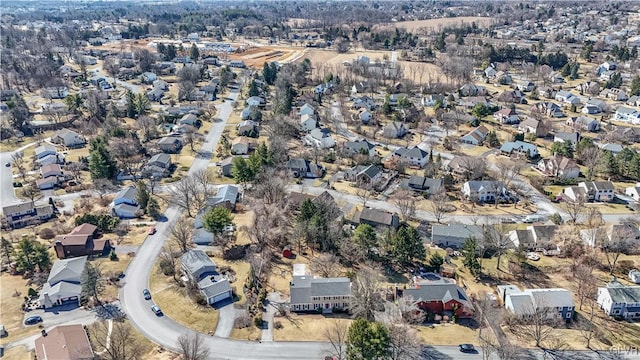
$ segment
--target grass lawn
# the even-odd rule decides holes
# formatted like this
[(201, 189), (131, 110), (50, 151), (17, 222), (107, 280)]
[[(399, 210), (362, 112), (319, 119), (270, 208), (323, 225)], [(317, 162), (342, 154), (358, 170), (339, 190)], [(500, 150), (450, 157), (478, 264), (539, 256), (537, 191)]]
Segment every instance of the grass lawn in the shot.
[(0, 344), (4, 344), (32, 334), (38, 333), (40, 329), (36, 326), (24, 327), (22, 323), (24, 315), (21, 308), (24, 296), (28, 294), (27, 280), (20, 276), (16, 276), (3, 272), (0, 276), (0, 283), (1, 287), (0, 296), (0, 323), (4, 325), (9, 336), (0, 339)]
[[(237, 229), (241, 229), (243, 226), (250, 227), (253, 221), (253, 213), (252, 209), (247, 211), (239, 211), (233, 214), (233, 221), (235, 224)], [(237, 234), (236, 244), (241, 245), (250, 244), (251, 240), (244, 231), (240, 230), (236, 232)]]
[[(260, 340), (262, 335), (261, 330), (254, 326), (250, 326), (250, 327), (239, 329), (234, 328), (231, 333), (230, 336), (231, 339), (239, 340), (243, 340), (256, 341)], [(275, 339), (275, 335), (274, 333), (274, 341)]]
[(492, 150), (490, 148), (482, 146), (468, 146), (464, 145), (466, 146), (460, 146), (459, 150), (465, 155), (469, 156), (478, 157), (485, 153), (486, 152)]
[(149, 282), (149, 289), (152, 295), (152, 301), (160, 307), (165, 315), (177, 322), (196, 331), (207, 333), (214, 333), (217, 325), (219, 315), (218, 311), (209, 306), (200, 306), (190, 299), (186, 293), (186, 289), (178, 287), (171, 277), (164, 276), (160, 271), (157, 262), (154, 266)]
[(145, 241), (148, 236), (149, 226), (145, 225), (140, 225), (136, 226), (130, 226), (129, 230), (126, 236), (123, 237), (121, 241), (118, 245), (122, 245), (135, 246), (141, 245)]
[[(131, 257), (123, 254), (118, 256), (118, 261), (112, 261), (107, 257), (101, 258), (91, 261), (101, 269), (102, 273), (106, 276), (110, 276), (110, 274), (116, 274), (120, 272), (124, 272), (131, 260)], [(113, 301), (118, 299), (119, 286), (116, 284), (107, 284), (103, 293), (100, 300), (107, 301)]]
[(585, 207), (596, 207), (601, 213), (606, 214), (635, 214), (636, 212), (631, 211), (622, 204), (603, 203), (599, 204), (585, 204)]
[(27, 352), (27, 350), (22, 346), (17, 346), (12, 348), (5, 351), (2, 357), (3, 360), (16, 360), (35, 359), (35, 351), (31, 351)]
[[(496, 208), (493, 204), (478, 205), (462, 203), (461, 201), (449, 201), (448, 204), (455, 206), (456, 210), (445, 215), (443, 220), (446, 220), (447, 216), (460, 215), (466, 215), (477, 214), (478, 216), (489, 215), (518, 215), (529, 214), (536, 211), (532, 206), (524, 210), (521, 206), (517, 207), (508, 204), (500, 205)], [(418, 201), (416, 209), (426, 211), (432, 211), (432, 206), (430, 200), (423, 199)]]
[(332, 328), (336, 323), (350, 324), (353, 320), (346, 315), (331, 314), (327, 316), (319, 314), (306, 314), (300, 315), (291, 313), (288, 317), (275, 317), (273, 322), (280, 322), (282, 328), (273, 330), (274, 341), (326, 341), (326, 331)]
[(476, 345), (478, 344), (476, 330), (457, 324), (436, 324), (433, 328), (425, 326), (412, 326), (416, 330), (419, 338), (423, 344), (438, 345), (457, 345), (463, 343), (470, 343)]

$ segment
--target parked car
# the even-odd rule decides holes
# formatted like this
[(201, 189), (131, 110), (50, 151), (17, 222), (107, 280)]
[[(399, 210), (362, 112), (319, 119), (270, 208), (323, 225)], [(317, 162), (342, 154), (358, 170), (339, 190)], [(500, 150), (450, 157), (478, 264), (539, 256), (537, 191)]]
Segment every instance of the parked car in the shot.
[(460, 351), (464, 353), (475, 353), (476, 351), (473, 345), (471, 344), (461, 344), (458, 346)]
[(143, 293), (145, 300), (149, 300), (151, 299), (151, 295), (148, 289), (144, 289), (143, 292)]
[(526, 256), (528, 260), (536, 261), (540, 260), (540, 255), (539, 255), (534, 252), (528, 252)]
[(156, 229), (155, 227), (151, 227), (148, 232), (148, 235), (154, 235), (156, 233)]
[(5, 163), (5, 167), (10, 167), (11, 166), (10, 162), (6, 162), (8, 163)]
[(44, 321), (43, 320), (40, 316), (32, 316), (25, 319), (24, 324), (27, 325), (35, 325)]
[(164, 315), (163, 314), (161, 310), (158, 306), (154, 304), (151, 308), (152, 311), (158, 316)]
[(530, 223), (541, 222), (546, 221), (546, 217), (542, 215), (532, 214), (534, 215), (527, 215), (523, 220), (524, 223)]

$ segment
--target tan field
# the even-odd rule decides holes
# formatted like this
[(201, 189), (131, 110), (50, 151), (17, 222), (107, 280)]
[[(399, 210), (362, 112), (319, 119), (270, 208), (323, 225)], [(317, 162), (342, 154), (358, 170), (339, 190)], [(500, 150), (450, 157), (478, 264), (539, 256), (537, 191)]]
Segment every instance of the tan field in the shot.
[(417, 30), (423, 30), (432, 31), (437, 30), (442, 27), (459, 25), (475, 23), (480, 27), (486, 27), (492, 23), (493, 19), (485, 17), (455, 17), (451, 18), (444, 18), (410, 21), (404, 21), (382, 25), (377, 25), (372, 28), (375, 30), (389, 28), (403, 28), (410, 32), (414, 32)]

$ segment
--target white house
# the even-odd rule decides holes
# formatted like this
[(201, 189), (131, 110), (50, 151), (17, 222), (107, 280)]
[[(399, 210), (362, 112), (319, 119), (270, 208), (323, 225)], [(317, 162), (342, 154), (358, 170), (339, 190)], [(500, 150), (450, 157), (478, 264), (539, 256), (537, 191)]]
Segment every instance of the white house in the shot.
[(301, 106), (298, 112), (299, 115), (314, 115), (315, 111), (314, 107), (307, 103), (306, 103), (302, 106)]
[(525, 317), (530, 316), (540, 311), (546, 312), (547, 318), (551, 319), (555, 317), (569, 321), (573, 318), (573, 314), (575, 309), (575, 304), (571, 294), (568, 290), (560, 288), (547, 288), (545, 289), (526, 289), (520, 292), (510, 291), (505, 294), (504, 305), (506, 310), (518, 316)]
[(598, 294), (597, 303), (604, 312), (610, 316), (619, 317), (630, 320), (636, 319), (640, 319), (640, 286), (625, 286), (614, 278), (614, 279), (605, 286), (598, 288)]
[(57, 131), (54, 134), (51, 138), (51, 142), (55, 144), (59, 144), (71, 148), (83, 146), (86, 142), (85, 138), (81, 135), (74, 131), (65, 128)]
[(640, 183), (636, 183), (636, 185), (635, 186), (627, 187), (625, 190), (625, 195), (630, 197), (634, 199), (636, 202), (640, 202)]
[(640, 112), (636, 109), (631, 108), (623, 106), (621, 106), (616, 109), (616, 112), (613, 119), (619, 121), (626, 122), (630, 122), (636, 125), (640, 124)]
[(330, 148), (335, 146), (335, 141), (331, 135), (328, 129), (314, 128), (316, 129), (311, 130), (310, 133), (305, 136), (304, 140), (307, 145), (316, 147), (321, 148)]
[(555, 177), (565, 179), (574, 179), (579, 177), (580, 172), (579, 168), (574, 160), (563, 156), (555, 155), (549, 158), (543, 159), (537, 164), (537, 169), (547, 176)]
[(181, 269), (184, 274), (193, 284), (197, 286), (209, 305), (228, 299), (232, 297), (232, 289), (227, 278), (218, 273), (215, 263), (207, 256), (205, 252), (199, 249), (191, 249), (180, 257)]
[(565, 90), (561, 90), (556, 93), (555, 99), (558, 101), (568, 104), (572, 105), (576, 105), (580, 103), (580, 99), (570, 92)]
[(498, 181), (466, 181), (462, 187), (462, 191), (466, 199), (481, 202), (494, 202), (497, 198), (506, 195), (507, 190), (504, 184)]
[(247, 106), (260, 106), (265, 104), (265, 99), (261, 97), (257, 96), (251, 96), (253, 97), (249, 97), (246, 101)]
[(495, 112), (492, 117), (503, 124), (515, 124), (519, 122), (519, 118), (518, 115), (514, 109), (510, 108), (505, 108)]
[(465, 135), (461, 137), (460, 141), (463, 143), (475, 145), (480, 145), (485, 139), (490, 131), (483, 125), (480, 125)]
[(372, 117), (372, 113), (367, 110), (364, 110), (358, 114), (358, 117), (361, 122), (366, 125), (367, 124), (371, 121)]
[(423, 168), (428, 161), (429, 153), (421, 149), (416, 146), (409, 148), (405, 147), (401, 147), (393, 151), (389, 156), (389, 158), (398, 158), (402, 162), (412, 167)]
[(318, 122), (314, 115), (304, 114), (300, 117), (299, 127), (300, 131), (310, 132), (312, 130), (317, 128), (318, 124)]
[(112, 203), (111, 208), (112, 213), (116, 216), (122, 218), (134, 218), (140, 216), (141, 210), (137, 200), (137, 191), (135, 187), (131, 186), (128, 186), (121, 189), (116, 195)]

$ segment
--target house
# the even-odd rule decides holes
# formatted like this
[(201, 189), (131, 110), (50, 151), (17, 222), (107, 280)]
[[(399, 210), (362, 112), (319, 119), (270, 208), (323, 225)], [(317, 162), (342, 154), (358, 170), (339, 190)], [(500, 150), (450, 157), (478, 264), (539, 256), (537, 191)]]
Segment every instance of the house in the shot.
[(450, 247), (453, 248), (461, 248), (465, 241), (470, 238), (481, 239), (483, 235), (483, 230), (481, 226), (452, 223), (453, 224), (433, 224), (432, 226), (431, 243), (444, 248)]
[(556, 93), (555, 98), (555, 100), (571, 105), (576, 105), (580, 103), (580, 99), (570, 92), (565, 90), (560, 90)]
[[(355, 94), (368, 92), (371, 88), (369, 84), (365, 82), (356, 82), (352, 87), (350, 91), (352, 95), (356, 95)], [(367, 63), (368, 65), (368, 60)]]
[(46, 309), (65, 304), (71, 303), (80, 305), (81, 300), (82, 288), (81, 283), (83, 274), (87, 260), (87, 256), (58, 260), (53, 264), (47, 280), (40, 292), (39, 297), (39, 304)]
[(35, 183), (39, 190), (48, 190), (53, 189), (60, 184), (60, 182), (59, 178), (55, 177), (47, 177), (49, 178), (44, 178), (36, 180)]
[(604, 151), (606, 151), (610, 152), (615, 156), (623, 150), (623, 146), (619, 144), (607, 143), (605, 144), (597, 144), (598, 147)]
[(635, 125), (640, 124), (640, 112), (636, 109), (623, 106), (619, 106), (616, 110), (613, 120), (624, 122), (629, 122)]
[(566, 122), (567, 125), (572, 127), (576, 130), (583, 130), (591, 132), (596, 132), (600, 130), (600, 126), (599, 122), (594, 119), (590, 117), (582, 116), (577, 117), (573, 117), (569, 118)]
[(631, 144), (632, 143), (640, 143), (640, 128), (634, 127), (623, 127), (617, 126), (612, 132), (615, 138), (620, 138), (623, 142)]
[(533, 91), (534, 87), (535, 89), (535, 85), (533, 82), (525, 80), (518, 82), (518, 84), (516, 86), (518, 90), (524, 92), (528, 92)]
[(581, 137), (579, 132), (556, 132), (554, 135), (554, 142), (564, 143), (567, 142), (571, 143), (574, 147), (580, 141)]
[(558, 155), (553, 155), (552, 157), (541, 160), (536, 166), (544, 175), (564, 179), (574, 179), (579, 177), (580, 170), (576, 162), (572, 159)]
[(144, 73), (140, 75), (140, 77), (141, 81), (145, 84), (153, 84), (153, 82), (157, 80), (157, 76), (155, 73), (151, 72), (144, 72)]
[(2, 207), (2, 228), (21, 228), (30, 225), (36, 225), (48, 220), (53, 216), (54, 212), (52, 205), (48, 204), (44, 205), (37, 205), (33, 202), (26, 202), (5, 206)]
[(233, 162), (234, 157), (233, 156), (229, 156), (224, 159), (220, 162), (219, 169), (220, 175), (230, 177), (228, 176), (232, 176)]
[(631, 197), (634, 201), (639, 202), (640, 202), (640, 183), (636, 183), (636, 185), (635, 186), (627, 187), (625, 190), (625, 195)]
[(249, 136), (254, 135), (258, 132), (259, 126), (260, 125), (256, 122), (251, 120), (244, 120), (246, 121), (242, 121), (237, 125), (237, 129), (238, 135), (245, 136)]
[(246, 66), (242, 60), (231, 60), (229, 63), (230, 68), (231, 67), (240, 68), (245, 68)]
[(265, 104), (266, 102), (267, 101), (263, 98), (258, 96), (250, 96), (246, 101), (246, 103), (248, 107), (255, 106), (261, 106)]
[(131, 186), (128, 186), (121, 189), (116, 195), (111, 205), (111, 212), (116, 216), (120, 218), (134, 218), (140, 216), (142, 211), (138, 203), (137, 198), (137, 191), (135, 187)]
[(610, 71), (618, 69), (616, 68), (618, 67), (616, 62), (612, 61), (606, 61), (599, 66), (599, 69), (601, 69), (605, 71)]
[(312, 130), (311, 129), (310, 133), (305, 136), (304, 141), (306, 145), (323, 149), (330, 148), (335, 146), (335, 142), (328, 128), (316, 128)]
[(71, 325), (59, 325), (45, 332), (35, 340), (35, 349), (36, 358), (44, 360), (50, 359), (61, 360), (94, 360), (96, 357), (91, 346), (85, 327), (81, 324), (75, 324)]
[(158, 80), (153, 81), (153, 88), (157, 88), (165, 91), (169, 89), (169, 84), (165, 81), (160, 79), (156, 79)]
[(370, 156), (375, 156), (376, 154), (375, 145), (371, 143), (366, 139), (355, 141), (350, 141), (345, 143), (344, 146), (345, 151), (351, 155), (364, 154)]
[(519, 122), (518, 114), (516, 113), (515, 109), (509, 108), (505, 108), (495, 112), (493, 115), (493, 118), (503, 124), (515, 124)]
[(626, 104), (630, 106), (634, 106), (635, 107), (640, 106), (640, 96), (636, 95), (633, 95), (627, 99)]
[(157, 145), (160, 150), (165, 153), (172, 154), (176, 154), (180, 152), (183, 146), (182, 142), (180, 138), (176, 136), (167, 136), (157, 140)]
[(59, 177), (63, 176), (63, 172), (61, 166), (58, 164), (50, 164), (48, 165), (42, 166), (40, 169), (41, 174), (43, 178), (54, 177)]
[(193, 284), (197, 286), (209, 305), (232, 298), (232, 289), (230, 285), (229, 280), (218, 273), (214, 262), (208, 257), (204, 251), (197, 249), (190, 249), (180, 257), (181, 270), (184, 274)]
[(511, 75), (504, 71), (499, 71), (495, 74), (494, 79), (494, 81), (502, 85), (508, 85), (512, 83), (512, 79)]
[(375, 184), (382, 178), (383, 174), (383, 170), (379, 167), (375, 165), (357, 165), (350, 169), (345, 172), (345, 179), (359, 184)]
[(461, 137), (461, 142), (466, 144), (479, 145), (485, 140), (489, 132), (489, 131), (484, 125), (480, 125), (465, 135)]
[(149, 177), (162, 178), (168, 176), (173, 165), (170, 155), (165, 153), (158, 153), (150, 158), (143, 170), (144, 174)]
[(588, 200), (609, 202), (613, 200), (615, 196), (614, 194), (615, 190), (613, 183), (610, 181), (590, 181), (586, 182), (581, 182), (577, 185), (585, 189), (588, 196)]
[(319, 126), (319, 122), (318, 121), (313, 114), (304, 114), (300, 116), (299, 127), (300, 131), (309, 132), (314, 129), (315, 129)]
[(408, 132), (406, 127), (405, 127), (404, 123), (394, 121), (383, 127), (383, 136), (386, 138), (400, 138), (402, 137)]
[(174, 63), (178, 63), (187, 64), (192, 62), (191, 58), (188, 56), (176, 56), (173, 60)]
[(252, 147), (252, 144), (249, 138), (245, 136), (241, 136), (234, 138), (231, 142), (231, 153), (235, 155), (247, 155)]
[(487, 181), (468, 181), (463, 184), (462, 191), (466, 199), (479, 202), (493, 202), (506, 194), (507, 190), (505, 186), (502, 182), (489, 180)]
[(628, 97), (625, 91), (621, 89), (615, 88), (611, 88), (609, 89), (605, 89), (598, 95), (601, 97), (616, 101), (627, 101)]
[[(481, 104), (486, 106), (490, 106), (490, 103), (485, 96), (471, 96), (469, 97), (465, 97), (459, 98), (458, 102), (457, 102), (459, 106), (463, 107), (467, 110), (472, 110), (476, 105)], [(457, 112), (459, 113), (453, 116), (460, 118), (462, 114), (469, 115), (462, 112)], [(463, 120), (465, 119), (460, 119)]]
[(313, 163), (308, 160), (299, 158), (290, 158), (285, 167), (290, 171), (294, 177), (311, 178), (319, 178), (324, 176), (325, 170), (320, 164)]
[(149, 100), (149, 101), (156, 102), (160, 102), (164, 95), (165, 90), (161, 89), (163, 88), (158, 88), (154, 87), (154, 88), (146, 93), (146, 95)]
[(36, 147), (35, 151), (36, 163), (41, 166), (49, 164), (63, 163), (64, 159), (57, 153), (57, 149), (52, 145), (46, 143), (42, 145), (37, 147)]
[(56, 131), (51, 138), (50, 141), (55, 144), (63, 145), (69, 148), (75, 148), (84, 146), (86, 143), (86, 139), (82, 136), (76, 132), (65, 128), (60, 130)]
[(381, 210), (374, 209), (368, 208), (364, 208), (364, 209), (356, 211), (353, 217), (353, 223), (358, 224), (367, 224), (373, 227), (386, 227), (390, 228), (397, 229), (400, 223), (399, 218), (396, 214)]
[(231, 211), (234, 211), (237, 203), (240, 197), (240, 193), (238, 187), (233, 185), (222, 185), (218, 190), (215, 196), (206, 198), (206, 204), (207, 212), (210, 208), (222, 206)]
[(313, 106), (307, 103), (306, 103), (302, 106), (301, 106), (298, 112), (298, 115), (302, 116), (303, 115), (313, 115), (315, 114), (315, 110)]
[(488, 66), (484, 71), (484, 73), (485, 77), (490, 79), (494, 77), (497, 73), (497, 70), (492, 66)]
[(552, 84), (560, 84), (564, 83), (564, 79), (559, 73), (555, 72), (549, 76), (549, 79)]
[(415, 146), (409, 148), (405, 147), (400, 147), (393, 151), (386, 160), (396, 159), (401, 162), (411, 167), (420, 168), (424, 167), (428, 161), (429, 153)]
[(530, 111), (535, 112), (549, 116), (557, 118), (565, 116), (560, 107), (556, 104), (552, 102), (540, 102), (531, 106)]
[(575, 308), (575, 304), (571, 294), (568, 290), (559, 288), (549, 288), (547, 289), (526, 289), (520, 292), (510, 292), (506, 294), (504, 303), (505, 309), (517, 316), (527, 318), (541, 311), (548, 319), (562, 319), (566, 321), (572, 320)]
[(476, 171), (472, 171), (472, 167), (468, 165), (474, 163), (475, 158), (468, 156), (454, 156), (449, 162), (446, 166), (446, 170), (457, 177), (466, 179), (475, 180), (482, 176), (482, 172)]
[(635, 269), (631, 269), (628, 275), (629, 279), (632, 283), (640, 284), (640, 271)]
[(506, 142), (501, 146), (500, 150), (502, 154), (507, 155), (511, 155), (515, 153), (520, 154), (525, 154), (529, 158), (534, 158), (540, 156), (537, 147), (533, 144), (518, 140), (511, 142)]
[(98, 256), (107, 255), (111, 250), (111, 245), (109, 240), (99, 238), (98, 228), (94, 225), (86, 223), (76, 227), (69, 233), (65, 235), (59, 235), (55, 237), (54, 244), (54, 249), (59, 259), (82, 256)]
[(358, 113), (358, 118), (360, 121), (362, 123), (366, 125), (371, 121), (373, 116), (372, 113), (367, 110), (365, 110)]
[(470, 299), (462, 288), (455, 284), (428, 283), (426, 284), (420, 284), (413, 288), (403, 289), (402, 296), (413, 301), (417, 302), (417, 306), (422, 310), (430, 314), (445, 315), (452, 315), (458, 318), (469, 318), (474, 316), (474, 308)]
[(178, 124), (183, 125), (190, 125), (188, 126), (199, 127), (197, 126), (198, 122), (198, 118), (197, 115), (189, 113), (190, 114), (185, 114), (178, 122)]
[(463, 97), (470, 96), (483, 96), (487, 94), (486, 88), (472, 83), (467, 83), (462, 86), (458, 91), (459, 95)]
[(290, 310), (296, 312), (306, 312), (308, 311), (328, 313), (337, 310), (346, 310), (351, 302), (351, 283), (350, 279), (346, 277), (330, 278), (324, 278), (314, 277), (306, 273), (306, 266), (303, 264), (293, 264), (293, 278), (290, 284)]
[(549, 86), (541, 86), (531, 91), (533, 92), (539, 97), (549, 99), (553, 99), (555, 95), (555, 89)]
[(617, 72), (612, 70), (604, 70), (606, 71), (602, 71), (599, 76), (599, 79), (603, 81), (608, 81), (617, 74)]
[(403, 180), (401, 184), (401, 188), (408, 190), (416, 191), (422, 193), (427, 193), (428, 195), (441, 193), (444, 189), (444, 179), (442, 178), (436, 179), (413, 175), (408, 178)]
[(371, 111), (375, 110), (376, 109), (376, 105), (375, 101), (371, 98), (367, 96), (363, 96), (361, 97), (353, 99), (353, 103), (352, 108), (357, 109), (365, 109)]
[(445, 107), (449, 104), (443, 94), (436, 94), (434, 95), (430, 95), (421, 98), (421, 105), (424, 107), (433, 107), (437, 102), (441, 103), (443, 107)]
[(528, 117), (518, 125), (518, 131), (527, 134), (533, 134), (537, 137), (543, 137), (547, 135), (547, 130), (540, 121), (533, 118)]
[(640, 286), (626, 286), (622, 284), (615, 278), (604, 287), (599, 287), (598, 292), (597, 303), (604, 312), (610, 316), (622, 318), (628, 320), (633, 320), (640, 319)]
[(606, 102), (600, 99), (594, 98), (589, 98), (585, 103), (585, 107), (589, 106), (598, 108), (596, 113), (598, 113), (604, 111), (607, 105)]
[(47, 99), (63, 99), (70, 94), (69, 93), (67, 86), (54, 86), (56, 87), (51, 87), (45, 88), (41, 90), (41, 97)]
[(526, 227), (526, 229), (518, 230), (513, 230), (508, 233), (509, 238), (513, 243), (515, 248), (521, 246), (530, 251), (534, 251), (539, 249), (550, 250), (555, 250), (559, 248), (555, 241), (555, 235), (560, 229), (560, 227), (556, 225), (531, 225)]

